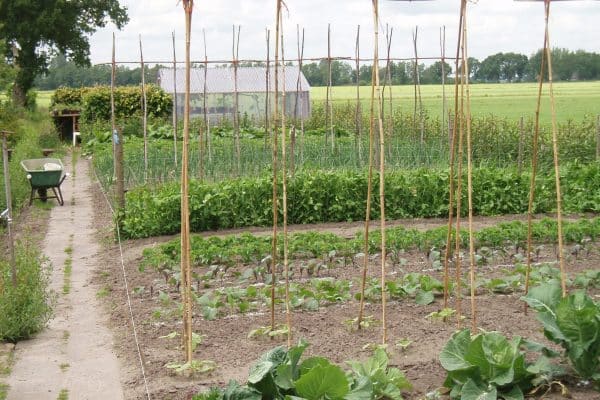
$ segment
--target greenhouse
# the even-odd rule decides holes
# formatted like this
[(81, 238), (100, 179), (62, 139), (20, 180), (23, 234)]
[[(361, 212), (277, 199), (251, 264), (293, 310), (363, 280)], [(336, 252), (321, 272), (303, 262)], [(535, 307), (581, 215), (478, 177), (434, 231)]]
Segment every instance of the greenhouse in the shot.
[[(227, 119), (232, 120), (235, 112), (236, 95), (238, 99), (238, 110), (240, 118), (261, 121), (265, 118), (267, 110), (271, 116), (274, 109), (275, 69), (271, 68), (267, 77), (267, 67), (240, 67), (236, 69), (229, 67), (220, 68), (192, 68), (190, 86), (191, 101), (190, 112), (192, 117), (203, 117), (205, 110), (211, 124), (215, 124)], [(310, 116), (310, 86), (304, 75), (297, 66), (287, 66), (279, 71), (279, 89), (280, 95), (285, 89), (285, 105), (286, 115), (290, 118), (305, 119)], [(183, 115), (185, 78), (184, 69), (163, 68), (159, 70), (158, 82), (162, 89), (168, 93), (177, 95), (177, 115)], [(206, 94), (206, 106), (204, 102), (204, 94)]]

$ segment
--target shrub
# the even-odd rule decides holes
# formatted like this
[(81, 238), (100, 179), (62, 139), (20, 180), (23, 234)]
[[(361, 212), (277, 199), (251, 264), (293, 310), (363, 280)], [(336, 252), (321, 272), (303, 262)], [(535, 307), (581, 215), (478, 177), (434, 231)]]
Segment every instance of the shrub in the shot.
[(20, 242), (16, 244), (17, 285), (13, 286), (11, 279), (11, 268), (7, 261), (0, 260), (0, 340), (12, 342), (28, 338), (43, 329), (52, 315), (51, 298), (49, 290), (49, 268), (43, 264), (39, 251), (30, 245)]

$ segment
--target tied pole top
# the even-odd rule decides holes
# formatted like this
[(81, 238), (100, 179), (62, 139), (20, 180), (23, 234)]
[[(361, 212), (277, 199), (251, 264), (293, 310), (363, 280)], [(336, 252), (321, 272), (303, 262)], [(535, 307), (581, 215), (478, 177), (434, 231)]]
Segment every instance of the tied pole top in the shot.
[(182, 0), (184, 10), (187, 14), (191, 14), (192, 13), (194, 1), (192, 0)]

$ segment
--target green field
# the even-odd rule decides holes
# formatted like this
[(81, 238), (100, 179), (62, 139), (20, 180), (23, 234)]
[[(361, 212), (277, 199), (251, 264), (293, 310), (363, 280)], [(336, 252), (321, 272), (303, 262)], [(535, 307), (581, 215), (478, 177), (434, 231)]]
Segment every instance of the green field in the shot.
[[(538, 88), (536, 83), (512, 83), (510, 84), (475, 84), (470, 86), (471, 94), (472, 114), (481, 116), (491, 114), (517, 121), (521, 115), (527, 118), (534, 118)], [(569, 120), (580, 121), (587, 115), (600, 115), (600, 81), (593, 82), (559, 82), (554, 84), (558, 122), (565, 122)], [(421, 85), (421, 96), (424, 108), (433, 116), (440, 115), (442, 108), (442, 85)], [(410, 85), (392, 86), (393, 102), (394, 107), (399, 107), (409, 113), (414, 111), (414, 87)], [(356, 88), (352, 86), (332, 87), (332, 96), (334, 103), (349, 102), (354, 103), (356, 98)], [(542, 123), (547, 124), (551, 122), (550, 104), (548, 93), (548, 86), (546, 83), (542, 105), (541, 119)], [(311, 90), (312, 102), (325, 102), (326, 92), (326, 87), (313, 87)], [(52, 91), (39, 91), (37, 97), (37, 105), (46, 109), (49, 105)], [(364, 107), (368, 106), (368, 101), (370, 94), (370, 86), (362, 86), (359, 91)], [(446, 93), (448, 108), (453, 108), (454, 85), (446, 85)], [(386, 91), (386, 100), (389, 93)], [(1, 94), (0, 99), (5, 97)]]
[[(513, 83), (511, 84), (475, 84), (470, 86), (472, 115), (487, 115), (491, 114), (517, 121), (521, 115), (527, 118), (534, 118), (538, 88), (536, 83)], [(582, 120), (585, 115), (600, 115), (600, 81), (593, 82), (560, 82), (554, 84), (554, 93), (556, 101), (557, 115), (558, 122), (565, 122), (571, 119), (577, 121)], [(424, 108), (433, 116), (442, 114), (442, 85), (421, 85), (421, 96)], [(392, 87), (393, 103), (394, 107), (398, 106), (407, 112), (414, 112), (414, 86), (408, 85)], [(356, 102), (356, 88), (349, 86), (344, 87), (333, 87), (332, 94), (333, 102)], [(542, 105), (541, 119), (542, 123), (550, 123), (551, 119), (548, 87), (546, 83)], [(326, 95), (326, 87), (312, 87), (311, 92), (313, 102), (325, 101)], [(454, 85), (446, 85), (446, 96), (448, 100), (448, 107), (453, 107), (454, 91)], [(364, 85), (360, 90), (361, 99), (366, 106), (370, 95), (370, 87)], [(386, 90), (386, 100), (388, 95)]]

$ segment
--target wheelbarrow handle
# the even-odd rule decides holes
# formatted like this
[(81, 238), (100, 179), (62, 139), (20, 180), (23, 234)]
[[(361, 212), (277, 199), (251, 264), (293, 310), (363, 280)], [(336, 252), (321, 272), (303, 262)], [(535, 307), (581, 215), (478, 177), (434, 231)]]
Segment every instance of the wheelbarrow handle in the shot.
[(58, 185), (59, 187), (67, 177), (71, 175), (68, 173), (66, 173), (61, 179)]

